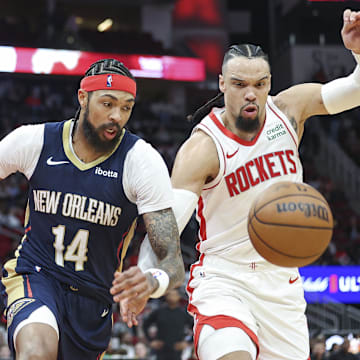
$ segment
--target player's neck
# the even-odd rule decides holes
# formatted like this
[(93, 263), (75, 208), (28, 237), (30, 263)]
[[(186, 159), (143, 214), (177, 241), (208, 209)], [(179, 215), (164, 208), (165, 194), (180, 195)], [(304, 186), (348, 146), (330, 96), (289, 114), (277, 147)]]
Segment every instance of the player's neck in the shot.
[(72, 138), (72, 144), (75, 154), (82, 162), (87, 163), (94, 161), (105, 154), (104, 152), (100, 152), (95, 150), (93, 146), (89, 143), (79, 123), (73, 131)]
[(258, 134), (263, 125), (265, 120), (265, 116), (260, 118), (260, 124), (259, 128), (258, 128), (253, 131), (247, 131), (240, 129), (236, 126), (236, 119), (230, 116), (224, 111), (221, 115), (222, 120), (225, 127), (234, 134), (241, 139), (245, 141), (252, 141)]

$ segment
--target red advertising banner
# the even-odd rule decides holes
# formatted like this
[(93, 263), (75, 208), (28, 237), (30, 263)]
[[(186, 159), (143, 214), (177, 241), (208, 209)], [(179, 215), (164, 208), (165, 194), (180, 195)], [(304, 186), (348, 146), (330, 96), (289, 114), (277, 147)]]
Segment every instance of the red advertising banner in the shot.
[(135, 77), (142, 78), (154, 78), (177, 81), (204, 81), (206, 76), (204, 60), (200, 59), (185, 57), (141, 55), (135, 54), (122, 54), (104, 53), (38, 48), (25, 48), (5, 46), (0, 46), (0, 72), (10, 72), (40, 74), (69, 75), (83, 75), (87, 68), (95, 61), (106, 58), (114, 58), (124, 63)]

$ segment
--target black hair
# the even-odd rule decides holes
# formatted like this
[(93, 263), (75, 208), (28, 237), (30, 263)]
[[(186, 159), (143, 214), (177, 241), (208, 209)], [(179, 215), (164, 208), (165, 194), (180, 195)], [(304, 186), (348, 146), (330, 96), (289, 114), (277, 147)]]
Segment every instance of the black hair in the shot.
[[(233, 58), (241, 56), (245, 57), (249, 59), (258, 58), (262, 58), (268, 63), (270, 68), (268, 55), (265, 53), (259, 45), (249, 44), (242, 44), (238, 45), (231, 45), (228, 50), (225, 54), (223, 59), (222, 68), (222, 73), (224, 73), (224, 69), (229, 60)], [(220, 91), (215, 97), (211, 99), (202, 106), (195, 111), (193, 115), (188, 115), (187, 118), (190, 121), (197, 123), (208, 114), (213, 107), (224, 107), (224, 94)]]
[[(130, 78), (135, 81), (136, 81), (134, 77), (126, 66), (121, 62), (115, 59), (102, 59), (97, 61), (90, 66), (85, 73), (84, 77), (105, 74), (117, 74), (125, 76)], [(79, 117), (81, 108), (79, 107), (75, 115), (76, 121)], [(89, 96), (92, 94), (89, 92)]]

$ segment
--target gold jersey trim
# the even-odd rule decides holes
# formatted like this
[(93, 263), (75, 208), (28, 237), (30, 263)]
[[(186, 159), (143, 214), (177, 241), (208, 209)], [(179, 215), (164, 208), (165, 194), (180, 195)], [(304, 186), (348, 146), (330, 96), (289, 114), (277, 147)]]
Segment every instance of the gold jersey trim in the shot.
[(70, 138), (71, 125), (73, 120), (71, 119), (66, 121), (63, 127), (63, 145), (64, 151), (67, 157), (79, 170), (84, 171), (96, 166), (108, 159), (118, 148), (123, 138), (125, 133), (125, 129), (122, 129), (122, 132), (118, 142), (112, 151), (109, 153), (100, 157), (93, 161), (88, 163), (84, 163), (77, 158), (71, 149), (70, 142), (69, 144)]

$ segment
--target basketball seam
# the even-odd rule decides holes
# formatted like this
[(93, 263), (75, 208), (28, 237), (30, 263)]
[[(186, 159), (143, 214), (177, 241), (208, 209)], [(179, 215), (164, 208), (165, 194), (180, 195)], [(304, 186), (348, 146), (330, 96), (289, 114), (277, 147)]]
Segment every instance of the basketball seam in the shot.
[(306, 229), (310, 229), (327, 230), (333, 230), (333, 227), (322, 227), (318, 226), (302, 225), (291, 224), (275, 223), (271, 223), (265, 222), (260, 219), (259, 219), (255, 213), (253, 217), (260, 223), (265, 225), (274, 226), (290, 227)]
[(285, 253), (274, 248), (268, 244), (259, 236), (254, 227), (251, 221), (250, 220), (249, 224), (256, 235), (260, 241), (270, 249), (277, 253), (285, 256), (290, 258), (305, 259), (306, 259), (321, 255), (323, 252), (318, 253), (304, 257), (292, 255)]

